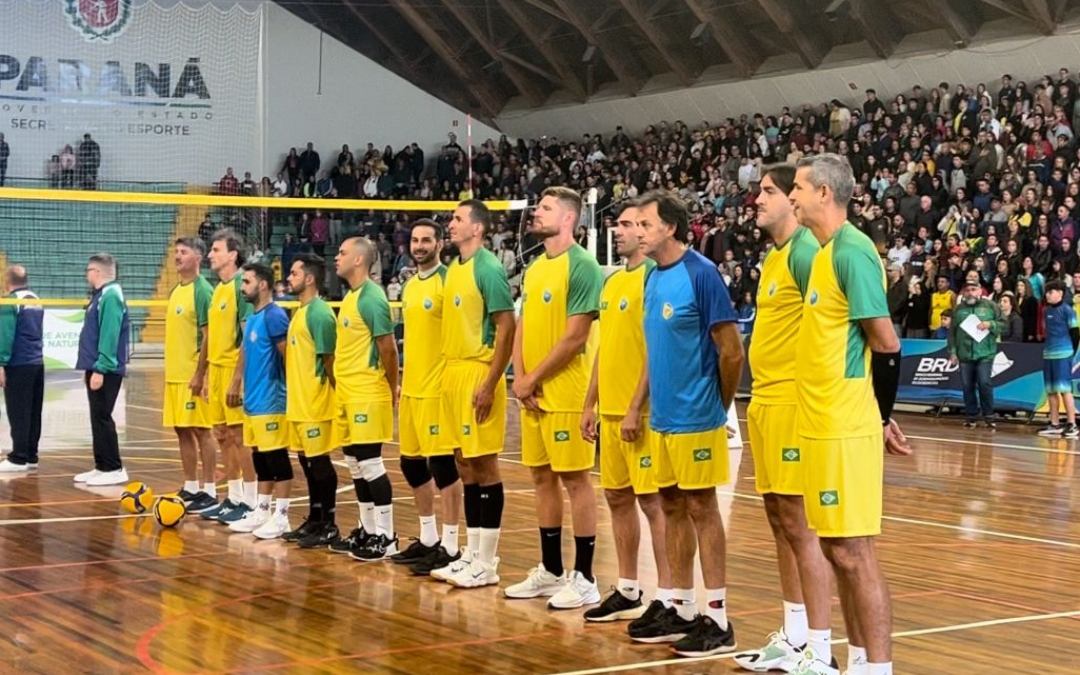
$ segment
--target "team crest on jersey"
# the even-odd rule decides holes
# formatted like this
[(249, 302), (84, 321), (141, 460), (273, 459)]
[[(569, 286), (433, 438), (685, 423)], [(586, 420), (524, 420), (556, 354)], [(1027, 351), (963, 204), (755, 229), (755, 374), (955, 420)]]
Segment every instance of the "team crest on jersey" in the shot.
[(673, 316), (674, 312), (673, 306), (669, 303), (665, 302), (662, 307), (661, 315), (665, 320), (669, 320)]
[(178, 316), (182, 314), (184, 310), (183, 311), (183, 306), (179, 305), (177, 305), (174, 310), (176, 315)]
[(627, 298), (622, 298), (619, 304), (619, 307), (620, 311), (625, 311), (627, 308), (629, 303)]
[(816, 305), (819, 299), (819, 296), (816, 290), (813, 290), (809, 297), (809, 301), (811, 305)]
[(292, 336), (290, 340), (290, 344), (294, 347), (297, 343), (296, 337), (294, 336)]
[(776, 286), (775, 282), (770, 284), (768, 291), (768, 296), (773, 296), (776, 290)]
[(223, 311), (225, 310), (227, 306), (227, 302), (226, 301), (222, 301), (219, 306), (219, 310)]
[(343, 327), (347, 328), (350, 326), (350, 322), (348, 318), (347, 317), (343, 319)]
[(107, 43), (122, 33), (130, 21), (132, 0), (66, 0), (65, 12), (72, 28), (80, 32), (88, 42), (98, 41)]
[(252, 330), (250, 333), (250, 338), (249, 338), (252, 343), (256, 343), (258, 339), (258, 335), (256, 330)]
[(461, 297), (455, 294), (453, 302), (454, 301), (454, 306), (460, 306), (461, 304)]
[(545, 289), (542, 295), (542, 300), (543, 298), (544, 303), (550, 303), (553, 297), (553, 295), (549, 290)]
[(433, 301), (429, 298), (425, 298), (423, 304), (424, 310), (428, 310), (432, 309), (433, 305)]

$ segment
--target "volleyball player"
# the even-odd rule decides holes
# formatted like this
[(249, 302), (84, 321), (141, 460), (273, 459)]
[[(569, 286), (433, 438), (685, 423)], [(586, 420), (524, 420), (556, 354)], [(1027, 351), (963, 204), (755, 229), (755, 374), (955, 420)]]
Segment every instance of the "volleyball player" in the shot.
[[(815, 531), (835, 574), (849, 641), (848, 675), (891, 675), (891, 608), (887, 585), (876, 556), (874, 539), (881, 531), (883, 469), (883, 449), (893, 455), (912, 452), (898, 425), (891, 418), (899, 380), (900, 345), (891, 324), (886, 298), (885, 271), (872, 241), (847, 220), (847, 207), (854, 189), (854, 177), (847, 159), (831, 153), (800, 159), (791, 196), (798, 223), (810, 229), (822, 247), (812, 265), (798, 338), (796, 379), (798, 444), (805, 462), (803, 491), (808, 525)], [(819, 667), (805, 672), (838, 673), (836, 668)]]
[[(656, 264), (641, 251), (635, 202), (625, 201), (613, 229), (616, 250), (625, 261), (625, 267), (614, 272), (605, 282), (600, 299), (599, 344), (582, 418), (581, 432), (587, 441), (594, 442), (599, 438), (601, 461), (601, 483), (610, 510), (620, 579), (611, 594), (597, 607), (583, 613), (586, 620), (599, 622), (641, 618), (645, 613), (647, 622), (673, 603), (671, 576), (665, 546), (665, 528), (652, 455), (652, 440), (648, 422), (648, 385), (642, 317), (645, 280)], [(649, 525), (658, 580), (656, 596), (646, 609), (638, 578), (638, 552), (640, 541), (640, 522), (637, 506), (644, 512)]]
[[(200, 270), (205, 251), (205, 243), (195, 236), (176, 239), (174, 261), (180, 283), (172, 290), (167, 304), (165, 324), (165, 387), (163, 407), (163, 426), (174, 428), (177, 435), (185, 483), (177, 495), (185, 501), (189, 513), (201, 513), (213, 509), (218, 503), (215, 484), (216, 448), (211, 437), (208, 405), (205, 398), (208, 347), (207, 328), (209, 309), (213, 291)], [(199, 460), (202, 468), (200, 485)]]
[[(603, 274), (595, 258), (572, 239), (581, 214), (581, 196), (570, 188), (556, 187), (545, 190), (533, 216), (532, 233), (543, 241), (545, 253), (533, 260), (524, 274), (522, 315), (515, 334), (513, 391), (521, 406), (522, 459), (532, 474), (540, 535), (542, 562), (532, 569), (525, 580), (504, 589), (508, 598), (548, 597), (548, 608), (571, 609), (601, 601), (592, 567), (596, 529), (596, 502), (590, 475), (595, 456), (594, 446), (579, 434), (591, 367), (584, 349), (598, 311)], [(575, 546), (575, 561), (572, 570), (564, 573), (561, 546), (563, 503), (560, 484), (570, 498)]]
[(831, 574), (815, 534), (807, 527), (803, 499), (803, 457), (795, 428), (796, 406), (795, 386), (796, 350), (804, 296), (813, 260), (820, 247), (810, 231), (798, 225), (788, 196), (796, 173), (793, 165), (778, 165), (767, 168), (761, 182), (757, 222), (775, 243), (763, 261), (757, 301), (757, 315), (749, 357), (753, 378), (753, 395), (748, 411), (748, 424), (755, 469), (756, 490), (763, 496), (765, 510), (776, 544), (783, 604), (783, 629), (773, 633), (766, 647), (735, 656), (735, 662), (748, 671), (796, 670), (806, 654), (826, 665), (832, 663), (830, 621), (831, 599)]
[(244, 328), (244, 356), (242, 368), (244, 431), (243, 443), (252, 448), (252, 460), (258, 473), (258, 494), (255, 508), (236, 520), (234, 531), (250, 531), (258, 539), (276, 539), (289, 530), (289, 497), (293, 472), (288, 450), (289, 436), (286, 418), (286, 392), (285, 369), (286, 340), (290, 321), (285, 311), (272, 300), (274, 273), (270, 267), (259, 263), (249, 263), (242, 268), (242, 298), (253, 306), (254, 312), (247, 318)]
[[(668, 552), (674, 583), (674, 604), (652, 622), (631, 631), (632, 639), (645, 642), (671, 642), (674, 653), (692, 657), (732, 651), (737, 647), (733, 628), (726, 615), (726, 540), (715, 488), (729, 481), (728, 411), (738, 386), (744, 354), (731, 299), (715, 265), (684, 244), (690, 221), (685, 204), (674, 192), (654, 191), (641, 197), (638, 216), (643, 249), (658, 265), (646, 282), (644, 320), (650, 392), (650, 425), (654, 433), (654, 457), (664, 510)], [(693, 576), (695, 548), (698, 552), (706, 594), (703, 612), (697, 613)]]
[(463, 487), (468, 546), (453, 555), (445, 540), (437, 553), (413, 566), (412, 571), (417, 574), (430, 573), (432, 577), (462, 588), (482, 587), (499, 583), (497, 550), (505, 498), (498, 460), (504, 445), (506, 425), (506, 368), (510, 359), (514, 330), (513, 302), (505, 272), (495, 255), (483, 247), (483, 239), (492, 227), (491, 213), (483, 202), (466, 199), (455, 210), (448, 228), (451, 242), (460, 251), (447, 270), (444, 293), (442, 336), (442, 356), (445, 361), (441, 400), (440, 433), (443, 448), (454, 448)]
[(244, 411), (242, 397), (244, 357), (243, 347), (244, 323), (253, 310), (250, 304), (244, 300), (240, 268), (244, 263), (243, 241), (233, 230), (225, 229), (215, 233), (207, 255), (211, 269), (218, 279), (210, 304), (207, 335), (208, 370), (207, 383), (209, 414), (214, 436), (222, 455), (227, 483), (227, 497), (219, 506), (203, 513), (203, 517), (224, 523), (235, 522), (255, 507), (257, 487), (253, 455), (244, 447)]
[[(335, 367), (337, 401), (339, 407), (335, 438), (345, 454), (360, 506), (360, 522), (363, 530), (373, 535), (357, 550), (350, 551), (349, 556), (362, 561), (377, 561), (397, 553), (397, 541), (393, 521), (392, 488), (382, 457), (382, 444), (393, 440), (393, 415), (398, 383), (399, 358), (389, 306), (385, 292), (369, 275), (376, 254), (374, 245), (366, 237), (352, 237), (342, 243), (336, 258), (337, 275), (348, 283), (349, 290), (342, 301), (338, 316)], [(324, 545), (328, 545), (339, 537), (336, 526), (323, 532)]]
[[(391, 558), (397, 564), (413, 564), (437, 554), (441, 542), (449, 556), (458, 553), (458, 519), (461, 506), (462, 490), (452, 447), (445, 447), (441, 442), (440, 414), (442, 382), (445, 361), (442, 357), (442, 324), (446, 270), (440, 261), (443, 239), (443, 227), (431, 219), (419, 219), (411, 226), (410, 253), (417, 266), (417, 273), (406, 282), (402, 292), (402, 315), (405, 330), (404, 361), (399, 408), (399, 435), (402, 473), (412, 489), (420, 520), (420, 535), (409, 547)], [(443, 515), (443, 532), (440, 540), (434, 510), (435, 490), (440, 492)]]

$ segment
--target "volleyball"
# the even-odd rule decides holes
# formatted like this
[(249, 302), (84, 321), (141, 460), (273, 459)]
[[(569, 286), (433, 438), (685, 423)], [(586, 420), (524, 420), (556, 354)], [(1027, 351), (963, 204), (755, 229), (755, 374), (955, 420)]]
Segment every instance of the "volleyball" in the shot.
[(154, 505), (154, 514), (155, 518), (160, 525), (164, 527), (173, 527), (179, 524), (183, 519), (186, 514), (186, 509), (182, 499), (174, 495), (167, 495), (159, 498)]
[(135, 481), (128, 484), (125, 489), (120, 498), (120, 504), (123, 509), (132, 514), (141, 514), (146, 512), (149, 507), (153, 504), (153, 493), (151, 489), (143, 483)]

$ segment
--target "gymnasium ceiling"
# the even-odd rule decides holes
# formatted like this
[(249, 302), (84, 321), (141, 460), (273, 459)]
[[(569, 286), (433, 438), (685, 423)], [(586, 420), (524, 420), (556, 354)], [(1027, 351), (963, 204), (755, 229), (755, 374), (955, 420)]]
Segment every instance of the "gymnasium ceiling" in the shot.
[(843, 46), (845, 53), (888, 59), (907, 36), (935, 31), (955, 47), (967, 46), (984, 26), (992, 22), (1021, 34), (1051, 34), (1069, 10), (1080, 8), (1080, 0), (276, 0), (287, 10), (440, 99), (489, 123), (513, 100), (515, 107), (538, 108), (550, 103), (583, 102), (601, 92), (633, 96), (641, 92), (688, 87), (700, 82), (753, 77), (773, 57), (787, 58), (796, 68), (817, 69), (833, 49)]

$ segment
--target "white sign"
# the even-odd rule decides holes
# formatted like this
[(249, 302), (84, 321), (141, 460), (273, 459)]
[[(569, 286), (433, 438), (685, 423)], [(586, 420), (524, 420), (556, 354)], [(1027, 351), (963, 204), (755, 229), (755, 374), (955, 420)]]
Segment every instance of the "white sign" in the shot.
[(45, 309), (43, 323), (43, 353), (46, 370), (66, 370), (74, 369), (77, 363), (79, 338), (86, 312), (81, 309)]

